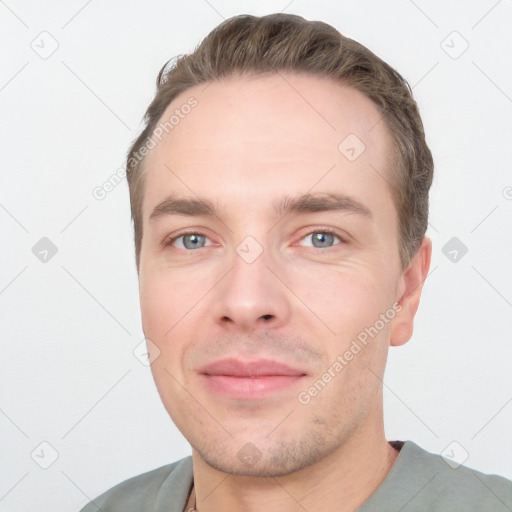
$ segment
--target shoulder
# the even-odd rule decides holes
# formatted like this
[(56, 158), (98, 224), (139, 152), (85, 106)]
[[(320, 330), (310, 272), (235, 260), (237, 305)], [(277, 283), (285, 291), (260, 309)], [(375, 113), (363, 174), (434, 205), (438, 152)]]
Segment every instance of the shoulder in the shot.
[(181, 502), (185, 503), (192, 484), (192, 458), (189, 456), (173, 463), (161, 467), (128, 479), (116, 485), (88, 503), (80, 512), (138, 512), (142, 510), (164, 510), (169, 511), (173, 509), (172, 505), (177, 506), (176, 510), (180, 510)]
[(512, 509), (512, 482), (501, 476), (490, 474), (486, 474), (457, 463), (438, 454), (428, 452), (411, 441), (407, 441), (404, 446), (403, 468), (398, 468), (403, 476), (407, 471), (414, 474), (409, 476), (409, 481), (415, 481), (411, 487), (415, 489), (417, 493), (415, 500), (422, 505), (422, 510), (459, 511), (508, 511)]

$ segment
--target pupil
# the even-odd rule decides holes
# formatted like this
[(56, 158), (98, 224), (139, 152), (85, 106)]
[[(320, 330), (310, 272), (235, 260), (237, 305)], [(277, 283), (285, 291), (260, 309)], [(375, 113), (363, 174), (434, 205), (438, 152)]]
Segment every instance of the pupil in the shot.
[(193, 235), (188, 235), (184, 237), (184, 244), (186, 248), (196, 248), (201, 245), (200, 242), (200, 236), (192, 234)]
[[(330, 245), (330, 242), (332, 242), (333, 236), (332, 234), (324, 233), (316, 233), (313, 238), (314, 243), (315, 247), (319, 247), (317, 246), (323, 247), (326, 245)], [(316, 244), (316, 242), (319, 242), (319, 245)]]

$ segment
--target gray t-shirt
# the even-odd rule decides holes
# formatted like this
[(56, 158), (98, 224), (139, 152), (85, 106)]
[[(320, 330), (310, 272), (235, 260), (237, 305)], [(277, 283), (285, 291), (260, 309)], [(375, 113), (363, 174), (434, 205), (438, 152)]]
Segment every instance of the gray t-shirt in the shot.
[[(464, 466), (452, 467), (440, 455), (429, 453), (411, 441), (402, 442), (394, 441), (392, 445), (398, 448), (402, 446), (398, 457), (384, 481), (362, 506), (356, 512), (390, 512), (394, 511), (407, 512), (459, 512), (508, 512), (512, 511), (512, 482), (500, 476), (484, 474)], [(80, 512), (183, 512), (193, 484), (192, 456), (190, 456), (173, 463), (124, 481), (98, 497), (83, 508)]]

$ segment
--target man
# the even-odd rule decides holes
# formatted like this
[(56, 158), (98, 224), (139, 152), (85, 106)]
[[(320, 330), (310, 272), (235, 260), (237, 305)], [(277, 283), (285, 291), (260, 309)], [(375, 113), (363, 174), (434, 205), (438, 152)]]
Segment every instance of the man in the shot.
[(452, 468), (440, 456), (428, 453), (411, 441), (386, 441), (383, 424), (382, 385), (388, 347), (404, 344), (410, 339), (423, 285), (430, 265), (431, 243), (425, 236), (433, 163), (415, 101), (403, 77), (360, 44), (343, 36), (327, 24), (283, 14), (262, 17), (238, 16), (219, 25), (194, 52), (160, 71), (156, 96), (146, 114), (146, 127), (129, 152), (127, 163), (143, 326), (157, 387), (168, 414), (192, 446), (192, 456), (121, 483), (86, 506), (83, 511), (278, 511), (512, 510), (512, 483), (499, 476), (483, 474), (465, 467)]

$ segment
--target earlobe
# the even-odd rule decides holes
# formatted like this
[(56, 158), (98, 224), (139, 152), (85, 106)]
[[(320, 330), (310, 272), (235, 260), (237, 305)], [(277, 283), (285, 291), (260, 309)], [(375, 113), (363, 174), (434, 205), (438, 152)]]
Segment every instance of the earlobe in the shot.
[(418, 308), (423, 285), (428, 273), (430, 266), (432, 246), (431, 240), (427, 237), (424, 237), (418, 250), (412, 259), (408, 267), (404, 270), (401, 278), (400, 295), (397, 300), (401, 307), (399, 314), (395, 317), (391, 331), (390, 340), (390, 346), (396, 346), (403, 345), (411, 338), (413, 331), (414, 317)]

